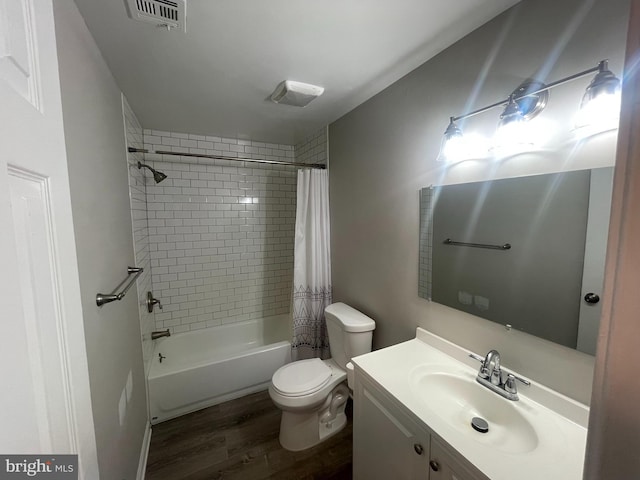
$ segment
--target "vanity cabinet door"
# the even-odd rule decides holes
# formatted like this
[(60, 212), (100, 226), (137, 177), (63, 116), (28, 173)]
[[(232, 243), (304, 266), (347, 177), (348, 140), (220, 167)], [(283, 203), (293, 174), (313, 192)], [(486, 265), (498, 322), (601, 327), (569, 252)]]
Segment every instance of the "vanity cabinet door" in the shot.
[(406, 416), (392, 407), (385, 400), (384, 405), (373, 391), (359, 384), (356, 388), (354, 412), (353, 454), (354, 480), (374, 480), (379, 479), (408, 480), (429, 479), (428, 461), (429, 457), (429, 436)]
[(453, 456), (448, 450), (436, 441), (432, 439), (429, 460), (429, 480), (486, 480), (483, 475), (473, 473)]

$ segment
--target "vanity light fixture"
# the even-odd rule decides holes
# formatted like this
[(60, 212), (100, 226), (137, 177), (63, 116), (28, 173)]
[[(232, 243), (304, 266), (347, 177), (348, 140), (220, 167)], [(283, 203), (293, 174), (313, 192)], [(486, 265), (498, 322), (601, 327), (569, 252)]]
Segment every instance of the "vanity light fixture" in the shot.
[(523, 114), (518, 104), (515, 100), (515, 96), (512, 94), (509, 98), (508, 102), (503, 112), (500, 116), (500, 120), (498, 124), (498, 128), (502, 128), (514, 123), (521, 123), (525, 121)]
[(591, 126), (600, 127), (600, 129), (609, 129), (613, 123), (614, 128), (618, 120), (621, 98), (621, 82), (608, 68), (608, 60), (602, 60), (598, 66), (598, 72), (587, 88), (581, 102), (580, 108), (575, 120), (575, 126), (577, 129)]
[(620, 81), (608, 68), (608, 60), (602, 60), (594, 67), (547, 84), (534, 80), (525, 81), (505, 99), (459, 116), (450, 117), (450, 122), (445, 132), (438, 157), (438, 161), (459, 161), (470, 150), (460, 129), (456, 124), (457, 121), (471, 117), (497, 107), (505, 107), (500, 117), (492, 150), (509, 152), (534, 144), (528, 139), (527, 122), (539, 114), (546, 107), (551, 89), (593, 73), (597, 73), (586, 90), (575, 123), (577, 128), (599, 124), (599, 131), (616, 127), (618, 118), (620, 101)]
[(521, 110), (519, 105), (515, 100), (515, 95), (509, 96), (509, 101), (500, 117), (494, 138), (494, 144), (493, 149), (514, 152), (522, 148), (522, 146), (531, 144), (527, 140), (526, 120)]
[(464, 139), (462, 131), (455, 122), (454, 117), (450, 117), (450, 122), (444, 133), (438, 157), (438, 161), (455, 161), (461, 159), (463, 153), (462, 150)]

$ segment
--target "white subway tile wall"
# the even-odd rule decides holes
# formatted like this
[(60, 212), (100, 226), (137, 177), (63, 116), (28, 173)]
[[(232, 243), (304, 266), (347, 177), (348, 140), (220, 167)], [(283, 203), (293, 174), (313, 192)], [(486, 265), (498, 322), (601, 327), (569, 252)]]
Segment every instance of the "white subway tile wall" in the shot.
[[(149, 240), (145, 182), (149, 181), (144, 172), (136, 167), (138, 161), (143, 161), (143, 155), (139, 153), (128, 153), (127, 158), (129, 173), (129, 191), (130, 197), (135, 260), (136, 266), (143, 267), (144, 271), (137, 281), (137, 288), (139, 304), (139, 315), (142, 337), (143, 356), (146, 374), (150, 369), (153, 351), (153, 343), (151, 339), (151, 332), (155, 327), (154, 314), (148, 312), (146, 306), (146, 292), (152, 290), (151, 262), (149, 248)], [(143, 148), (143, 130), (135, 115), (124, 96), (122, 96), (126, 141), (128, 146)]]
[[(146, 154), (145, 159), (169, 177), (160, 184), (147, 184), (146, 189), (149, 226), (149, 244), (154, 292), (165, 308), (155, 314), (156, 328), (180, 332), (290, 312), (293, 269), (293, 247), (296, 200), (296, 168), (207, 159), (200, 160), (188, 157)], [(294, 161), (294, 146), (144, 129), (144, 146), (148, 149), (261, 159)]]
[(419, 269), (420, 274), (419, 279), (418, 292), (420, 297), (430, 300), (432, 295), (432, 259), (433, 237), (433, 218), (434, 196), (432, 187), (426, 187), (420, 190), (420, 234)]
[[(147, 341), (151, 330), (168, 328), (174, 333), (289, 312), (293, 269), (293, 240), (295, 220), (296, 171), (293, 167), (273, 166), (217, 160), (198, 160), (188, 157), (146, 154), (143, 160), (169, 176), (160, 184), (155, 184), (150, 175), (130, 166), (130, 188), (137, 261), (144, 262), (145, 272), (139, 282), (141, 308), (140, 312), (145, 358), (150, 358), (153, 346)], [(294, 161), (308, 163), (327, 163), (327, 127), (321, 129), (296, 146), (275, 144), (210, 136), (142, 129), (124, 100), (128, 145), (150, 149), (258, 159)], [(163, 302), (164, 310), (148, 315), (145, 302), (147, 289)], [(143, 159), (142, 154), (129, 154), (130, 164)]]
[(326, 126), (312, 134), (303, 141), (295, 146), (295, 154), (296, 162), (311, 164), (327, 164), (328, 154), (328, 126)]

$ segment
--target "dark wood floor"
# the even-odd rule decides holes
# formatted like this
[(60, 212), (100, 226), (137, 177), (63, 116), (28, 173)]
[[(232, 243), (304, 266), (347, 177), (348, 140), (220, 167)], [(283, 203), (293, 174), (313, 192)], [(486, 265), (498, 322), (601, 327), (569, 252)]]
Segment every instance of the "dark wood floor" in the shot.
[(348, 424), (341, 432), (317, 446), (301, 452), (290, 452), (283, 449), (278, 442), (280, 411), (273, 404), (266, 391), (215, 406), (153, 426), (146, 476), (146, 480), (209, 480), (214, 479), (239, 480), (281, 479), (327, 480), (351, 480), (352, 460), (352, 427), (351, 400), (347, 406)]

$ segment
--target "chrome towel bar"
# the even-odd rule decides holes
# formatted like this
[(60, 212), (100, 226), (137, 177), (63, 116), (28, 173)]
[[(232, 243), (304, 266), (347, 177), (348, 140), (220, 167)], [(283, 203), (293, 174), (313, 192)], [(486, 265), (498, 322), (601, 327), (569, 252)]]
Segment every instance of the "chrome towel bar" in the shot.
[[(96, 293), (96, 303), (99, 307), (105, 304), (124, 298), (127, 292), (143, 271), (143, 267), (127, 267), (127, 276), (114, 290), (111, 294)], [(126, 283), (127, 283), (125, 287), (119, 293), (115, 293)]]
[(460, 242), (454, 241), (449, 238), (446, 238), (443, 243), (447, 245), (462, 246), (491, 249), (502, 250), (507, 250), (511, 249), (511, 244), (506, 243), (502, 245), (497, 245), (474, 243)]

